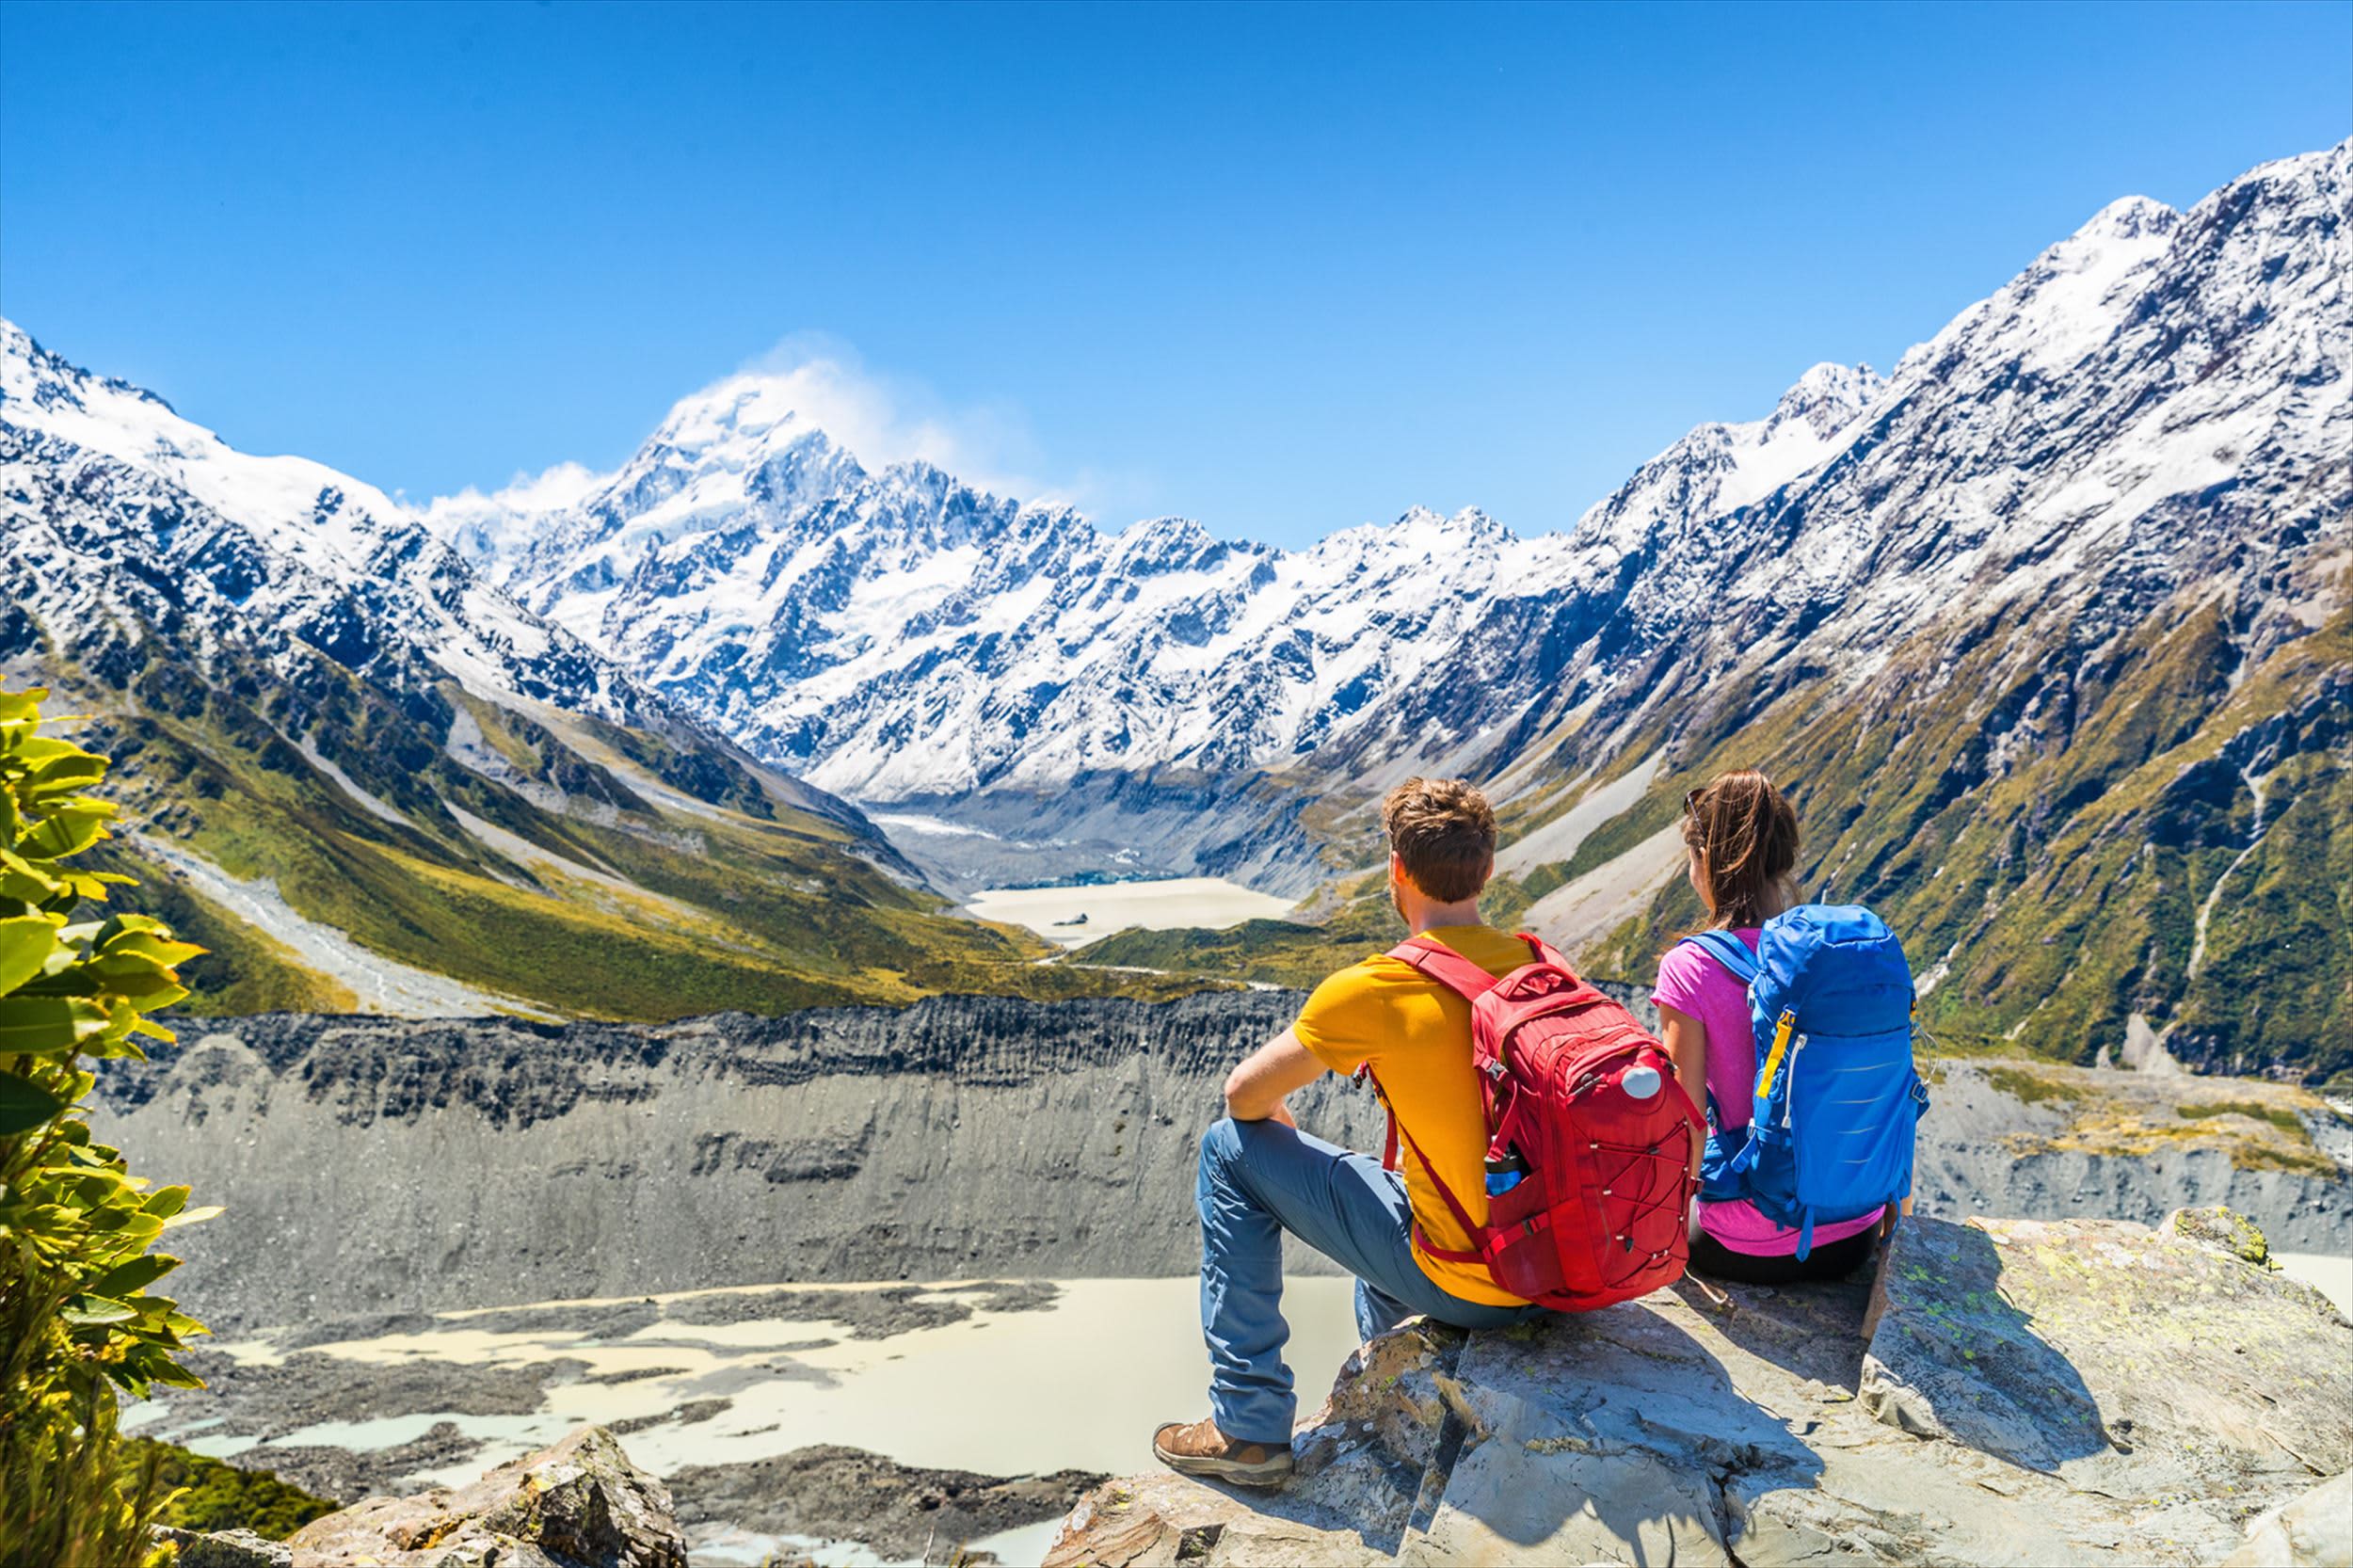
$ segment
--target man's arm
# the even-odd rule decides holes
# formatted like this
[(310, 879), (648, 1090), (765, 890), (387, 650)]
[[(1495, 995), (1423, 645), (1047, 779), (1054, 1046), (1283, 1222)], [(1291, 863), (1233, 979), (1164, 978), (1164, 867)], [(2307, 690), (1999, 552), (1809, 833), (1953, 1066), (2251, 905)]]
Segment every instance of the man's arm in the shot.
[(1301, 1045), (1289, 1030), (1241, 1062), (1230, 1074), (1224, 1088), (1227, 1113), (1237, 1121), (1274, 1120), (1296, 1126), (1285, 1103), (1288, 1095), (1319, 1078), (1327, 1068)]

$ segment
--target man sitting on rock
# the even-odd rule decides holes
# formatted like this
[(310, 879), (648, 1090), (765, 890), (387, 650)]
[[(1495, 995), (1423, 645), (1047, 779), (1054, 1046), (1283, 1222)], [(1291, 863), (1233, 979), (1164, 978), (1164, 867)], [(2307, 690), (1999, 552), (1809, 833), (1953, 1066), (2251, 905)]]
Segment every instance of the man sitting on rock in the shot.
[[(1471, 1051), (1470, 1006), (1463, 998), (1404, 961), (1381, 954), (1339, 971), (1319, 984), (1292, 1027), (1237, 1066), (1224, 1086), (1227, 1112), (1202, 1138), (1195, 1198), (1202, 1226), (1201, 1318), (1212, 1366), (1209, 1418), (1158, 1429), (1154, 1452), (1176, 1471), (1246, 1485), (1280, 1485), (1289, 1474), (1296, 1400), (1282, 1352), (1289, 1331), (1280, 1312), (1282, 1235), (1287, 1230), (1355, 1273), (1357, 1330), (1368, 1340), (1415, 1313), (1471, 1330), (1511, 1325), (1543, 1311), (1498, 1288), (1479, 1262), (1448, 1262), (1430, 1252), (1470, 1253), (1473, 1246), (1410, 1151), (1401, 1172), (1299, 1131), (1285, 1100), (1328, 1070), (1347, 1074), (1370, 1065), (1401, 1125), (1452, 1192), (1483, 1205), (1487, 1128)], [(1385, 800), (1391, 899), (1411, 935), (1433, 938), (1499, 977), (1529, 961), (1527, 947), (1481, 921), (1477, 901), (1493, 870), (1497, 828), (1489, 802), (1466, 781), (1411, 778)]]

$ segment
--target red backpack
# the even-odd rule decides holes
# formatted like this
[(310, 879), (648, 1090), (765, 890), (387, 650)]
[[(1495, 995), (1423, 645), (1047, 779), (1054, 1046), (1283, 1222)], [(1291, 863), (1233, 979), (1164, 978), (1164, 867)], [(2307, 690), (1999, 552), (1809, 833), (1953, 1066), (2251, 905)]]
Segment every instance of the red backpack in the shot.
[(1701, 1115), (1677, 1082), (1665, 1049), (1625, 1008), (1578, 978), (1560, 952), (1525, 932), (1533, 960), (1500, 979), (1435, 941), (1407, 940), (1389, 953), (1467, 999), (1472, 1004), (1472, 1044), (1485, 1107), (1491, 1159), (1506, 1159), (1514, 1149), (1528, 1169), (1517, 1184), (1489, 1198), (1489, 1224), (1480, 1227), (1402, 1128), (1385, 1092), (1390, 1130), (1385, 1163), (1394, 1170), (1400, 1134), (1474, 1246), (1470, 1253), (1440, 1249), (1417, 1226), (1416, 1240), (1429, 1256), (1450, 1262), (1482, 1264), (1501, 1289), (1561, 1312), (1592, 1310), (1640, 1296), (1676, 1281), (1687, 1263), (1691, 1154), (1705, 1135)]

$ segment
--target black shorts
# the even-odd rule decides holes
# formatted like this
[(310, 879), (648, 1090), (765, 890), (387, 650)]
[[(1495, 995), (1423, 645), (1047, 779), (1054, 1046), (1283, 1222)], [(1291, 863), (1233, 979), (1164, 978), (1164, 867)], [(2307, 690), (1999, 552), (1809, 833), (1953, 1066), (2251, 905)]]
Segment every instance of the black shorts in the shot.
[(1702, 1231), (1691, 1240), (1689, 1254), (1689, 1270), (1725, 1281), (1767, 1286), (1841, 1278), (1869, 1261), (1876, 1248), (1876, 1226), (1847, 1238), (1814, 1247), (1803, 1260), (1788, 1255), (1762, 1256), (1735, 1252)]

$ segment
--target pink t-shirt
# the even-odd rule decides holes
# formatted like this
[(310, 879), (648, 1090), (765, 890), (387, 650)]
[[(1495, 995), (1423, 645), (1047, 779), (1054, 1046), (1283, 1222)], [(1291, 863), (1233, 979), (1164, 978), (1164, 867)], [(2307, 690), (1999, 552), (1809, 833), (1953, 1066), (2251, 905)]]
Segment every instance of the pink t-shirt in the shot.
[[(1728, 1134), (1749, 1125), (1754, 1085), (1755, 1055), (1746, 989), (1715, 959), (1696, 945), (1679, 943), (1661, 961), (1652, 1000), (1698, 1019), (1705, 1034), (1705, 1082), (1716, 1104), (1721, 1130)], [(1753, 1256), (1790, 1256), (1796, 1252), (1799, 1231), (1779, 1226), (1746, 1200), (1700, 1203), (1700, 1226), (1725, 1248)], [(1817, 1247), (1861, 1233), (1879, 1224), (1882, 1210), (1858, 1219), (1816, 1225), (1813, 1241)], [(1758, 946), (1759, 929), (1747, 927), (1735, 933), (1753, 951)]]

